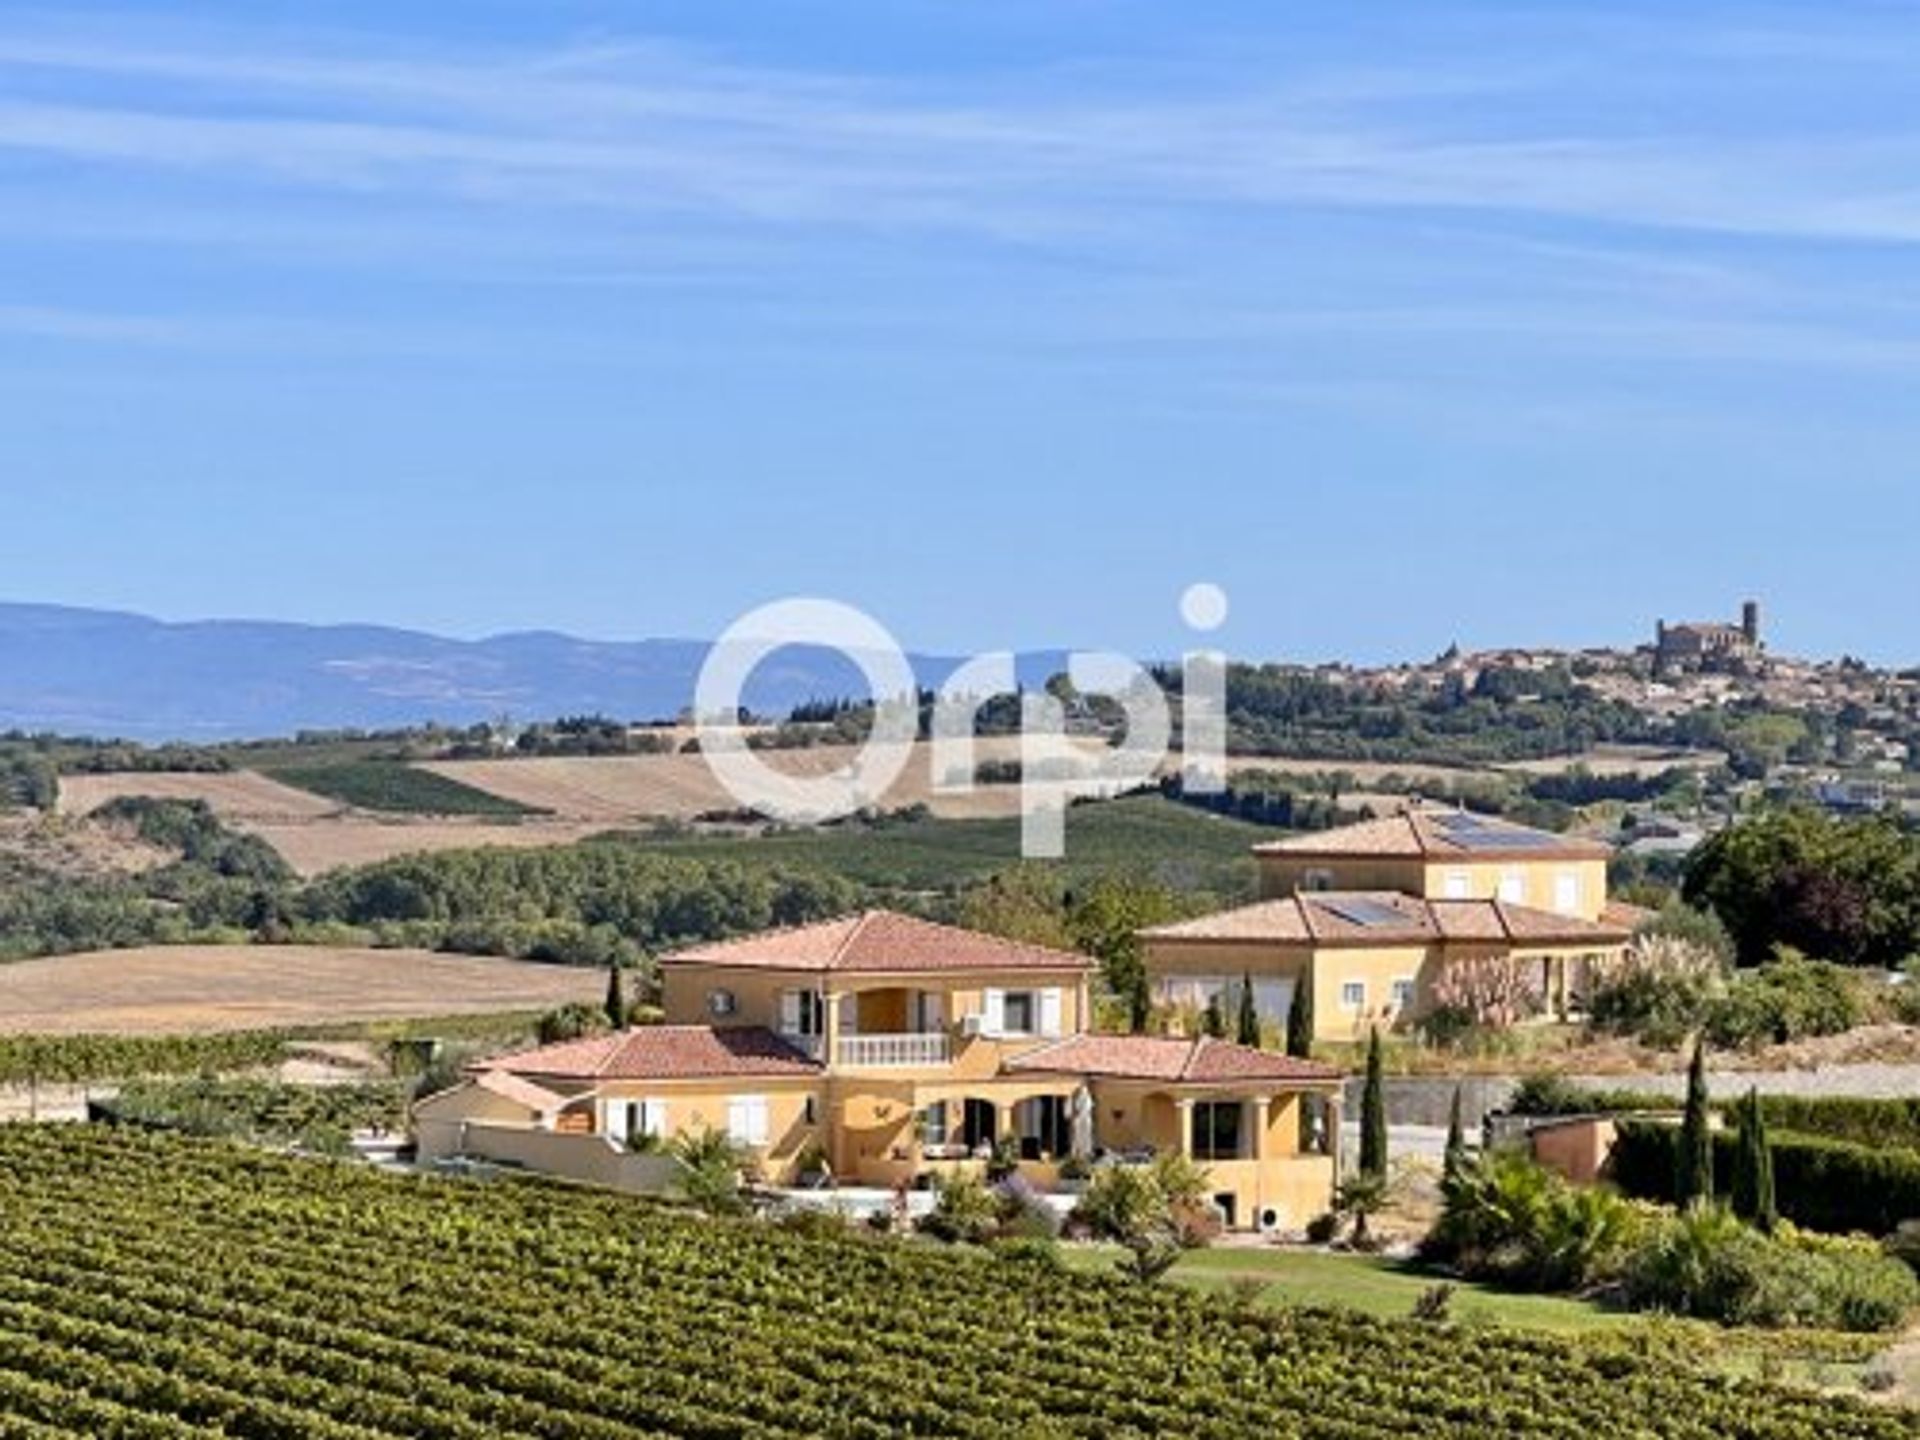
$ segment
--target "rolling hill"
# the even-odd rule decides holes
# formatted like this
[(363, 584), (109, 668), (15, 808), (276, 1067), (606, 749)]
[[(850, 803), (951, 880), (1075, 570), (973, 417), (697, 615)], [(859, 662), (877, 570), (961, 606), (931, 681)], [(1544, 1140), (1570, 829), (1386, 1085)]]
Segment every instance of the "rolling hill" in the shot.
[[(430, 721), (466, 725), (508, 714), (521, 719), (594, 712), (628, 720), (671, 718), (689, 703), (709, 642), (683, 639), (589, 640), (552, 632), (520, 632), (467, 641), (391, 627), (236, 620), (166, 622), (131, 613), (30, 604), (0, 603), (0, 728), (150, 741), (209, 741), (287, 735), (301, 730), (398, 727)], [(758, 668), (747, 689), (747, 705), (760, 712), (783, 713), (805, 700), (861, 694), (865, 689), (848, 658), (821, 648), (791, 646)], [(1065, 664), (1058, 652), (1023, 655), (1017, 665), (1023, 684), (1036, 685)], [(910, 656), (919, 683), (936, 686), (959, 662), (956, 658)]]

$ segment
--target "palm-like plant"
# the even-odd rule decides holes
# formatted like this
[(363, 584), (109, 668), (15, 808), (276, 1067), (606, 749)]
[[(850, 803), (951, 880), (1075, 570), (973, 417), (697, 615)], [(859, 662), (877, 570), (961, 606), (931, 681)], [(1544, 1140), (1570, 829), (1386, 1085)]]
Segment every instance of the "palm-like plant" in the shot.
[(743, 1153), (725, 1132), (710, 1127), (684, 1133), (674, 1139), (669, 1148), (678, 1168), (678, 1187), (688, 1201), (708, 1214), (731, 1215), (743, 1213), (747, 1207), (742, 1192)]
[(1641, 1227), (1637, 1212), (1616, 1194), (1599, 1188), (1560, 1187), (1542, 1214), (1541, 1228), (1532, 1247), (1530, 1280), (1545, 1290), (1581, 1290), (1612, 1273), (1636, 1241)]
[(1444, 1211), (1425, 1248), (1430, 1257), (1455, 1264), (1465, 1273), (1490, 1275), (1517, 1284), (1550, 1289), (1583, 1289), (1612, 1274), (1641, 1231), (1640, 1212), (1608, 1189), (1574, 1187), (1519, 1152), (1496, 1152), (1462, 1165), (1448, 1185)]
[(1335, 1196), (1335, 1212), (1351, 1218), (1353, 1225), (1351, 1240), (1356, 1249), (1369, 1249), (1373, 1242), (1370, 1227), (1371, 1217), (1385, 1207), (1390, 1195), (1386, 1175), (1361, 1171), (1342, 1182)]

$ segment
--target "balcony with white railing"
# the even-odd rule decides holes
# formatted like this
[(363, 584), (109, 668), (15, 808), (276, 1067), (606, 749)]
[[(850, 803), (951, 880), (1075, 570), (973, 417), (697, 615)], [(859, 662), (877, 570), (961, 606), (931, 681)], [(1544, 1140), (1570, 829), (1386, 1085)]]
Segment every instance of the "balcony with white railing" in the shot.
[(938, 1031), (922, 1033), (869, 1034), (840, 1037), (834, 1059), (838, 1065), (849, 1067), (925, 1067), (948, 1064), (951, 1058), (951, 1045), (947, 1032)]

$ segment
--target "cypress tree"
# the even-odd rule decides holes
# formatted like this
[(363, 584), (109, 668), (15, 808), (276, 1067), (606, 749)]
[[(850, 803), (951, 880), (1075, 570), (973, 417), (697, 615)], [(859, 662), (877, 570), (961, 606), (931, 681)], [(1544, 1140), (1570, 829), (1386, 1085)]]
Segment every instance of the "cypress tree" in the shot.
[(1773, 1159), (1770, 1140), (1757, 1091), (1752, 1097), (1752, 1128), (1755, 1151), (1755, 1198), (1754, 1223), (1765, 1232), (1770, 1233), (1778, 1226), (1778, 1217)]
[(1143, 968), (1127, 979), (1125, 990), (1128, 1006), (1129, 1025), (1131, 1032), (1136, 1034), (1145, 1033), (1151, 1020), (1152, 1008), (1150, 988)]
[(1261, 1029), (1250, 975), (1245, 975), (1239, 995), (1236, 1023), (1236, 1039), (1240, 1044), (1258, 1048), (1261, 1042)]
[(1443, 1184), (1450, 1185), (1455, 1181), (1467, 1163), (1463, 1121), (1463, 1087), (1456, 1085), (1452, 1095), (1443, 1164)]
[(1764, 1232), (1772, 1232), (1777, 1222), (1772, 1156), (1757, 1088), (1751, 1088), (1738, 1109), (1737, 1168), (1731, 1182), (1732, 1203), (1736, 1213)]
[(1219, 992), (1217, 992), (1209, 998), (1202, 1016), (1201, 1025), (1203, 1035), (1215, 1038), (1226, 1038), (1226, 1024)]
[(1362, 1100), (1359, 1170), (1362, 1175), (1384, 1180), (1387, 1174), (1388, 1158), (1388, 1140), (1384, 1093), (1383, 1059), (1379, 1032), (1376, 1026), (1370, 1035)]
[(617, 960), (608, 963), (608, 982), (604, 1006), (609, 1023), (615, 1030), (625, 1030), (628, 1025), (629, 1013), (626, 999), (623, 968)]
[(1705, 1040), (1697, 1039), (1688, 1074), (1687, 1096), (1676, 1159), (1675, 1192), (1676, 1203), (1682, 1210), (1710, 1204), (1714, 1195), (1713, 1154), (1705, 1060)]
[(1285, 1047), (1287, 1055), (1303, 1059), (1311, 1058), (1314, 1034), (1314, 1021), (1312, 999), (1311, 973), (1304, 973), (1296, 980), (1288, 1010)]

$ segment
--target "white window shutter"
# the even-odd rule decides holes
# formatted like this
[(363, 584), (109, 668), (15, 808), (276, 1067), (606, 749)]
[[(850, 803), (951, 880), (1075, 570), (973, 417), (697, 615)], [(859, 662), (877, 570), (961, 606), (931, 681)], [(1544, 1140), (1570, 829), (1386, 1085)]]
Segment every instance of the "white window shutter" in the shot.
[(767, 1139), (768, 1126), (766, 1099), (758, 1095), (730, 1099), (728, 1109), (728, 1135), (737, 1143), (749, 1146), (765, 1146)]
[(997, 989), (987, 989), (984, 994), (984, 1005), (982, 1027), (982, 1033), (989, 1036), (1000, 1036), (1005, 1030), (1005, 1018), (1004, 991)]
[(935, 1032), (945, 1028), (945, 995), (938, 991), (921, 991), (920, 996), (920, 1022), (922, 1030), (926, 1032)]
[(858, 994), (847, 994), (840, 997), (838, 1002), (839, 1014), (839, 1029), (842, 1036), (850, 1036), (858, 1033)]
[(651, 1098), (641, 1101), (640, 1118), (640, 1134), (657, 1138), (664, 1138), (666, 1134), (666, 1101), (658, 1098)]
[(628, 1103), (623, 1099), (609, 1099), (603, 1101), (603, 1130), (606, 1135), (616, 1140), (624, 1141), (628, 1135)]
[(1062, 991), (1057, 988), (1048, 988), (1039, 993), (1039, 1031), (1044, 1037), (1058, 1037), (1062, 1032)]
[(781, 992), (781, 1029), (784, 1034), (795, 1035), (801, 1032), (801, 1010), (802, 998), (800, 992), (789, 990)]

